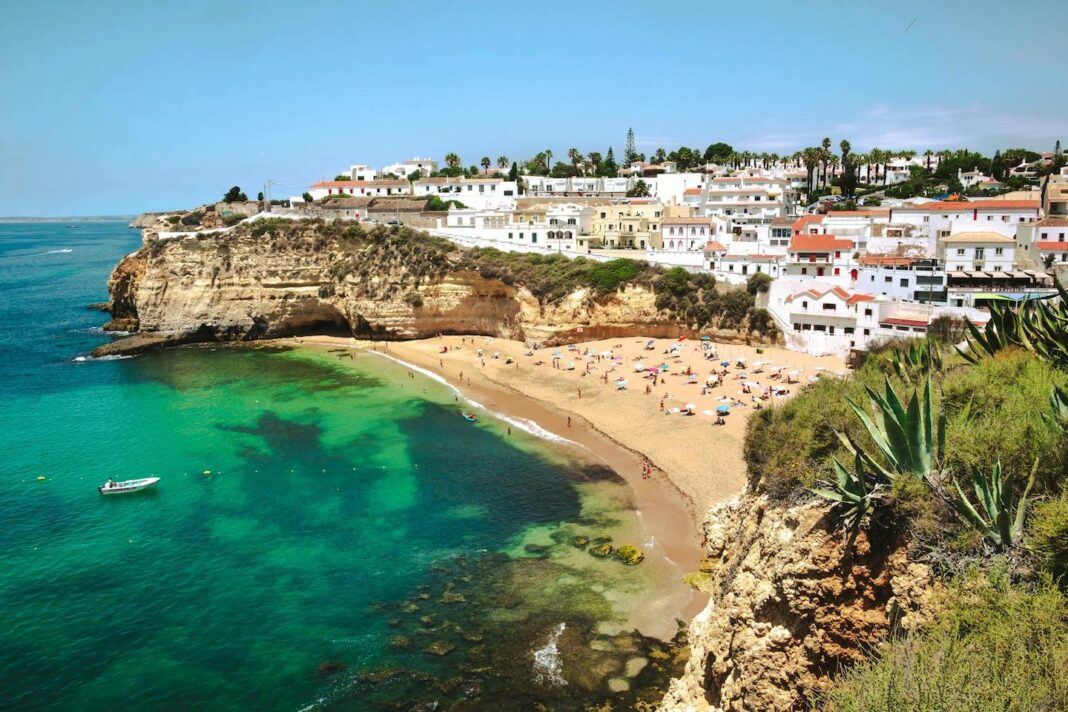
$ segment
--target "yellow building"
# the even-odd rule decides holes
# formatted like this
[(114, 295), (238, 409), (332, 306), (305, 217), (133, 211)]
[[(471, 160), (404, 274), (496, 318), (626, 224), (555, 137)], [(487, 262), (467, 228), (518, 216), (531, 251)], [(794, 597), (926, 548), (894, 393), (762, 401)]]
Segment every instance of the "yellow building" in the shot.
[(589, 246), (610, 249), (642, 249), (659, 248), (661, 244), (661, 222), (666, 217), (683, 217), (691, 215), (690, 206), (666, 205), (658, 202), (641, 200), (607, 205), (595, 206), (588, 240), (584, 240)]

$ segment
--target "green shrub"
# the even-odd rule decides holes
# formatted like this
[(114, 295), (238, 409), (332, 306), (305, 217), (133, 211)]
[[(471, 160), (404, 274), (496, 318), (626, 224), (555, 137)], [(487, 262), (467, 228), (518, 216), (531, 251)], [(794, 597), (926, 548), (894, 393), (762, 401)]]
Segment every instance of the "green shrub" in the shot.
[(936, 710), (940, 712), (971, 712), (977, 710), (1004, 710), (1034, 712), (1068, 709), (1068, 609), (1064, 596), (1052, 586), (1029, 592), (1000, 581), (974, 580), (955, 585), (946, 596), (946, 606), (929, 629), (897, 639), (883, 646), (872, 661), (847, 671), (814, 706), (829, 712), (903, 712), (907, 710)]
[(1045, 362), (1019, 350), (1005, 350), (970, 367), (960, 367), (947, 374), (942, 383), (943, 399), (942, 406), (947, 416), (946, 457), (945, 469), (958, 476), (966, 477), (973, 469), (988, 470), (999, 459), (1005, 471), (1017, 473), (1023, 479), (1030, 470), (1036, 456), (1040, 459), (1037, 476), (1038, 492), (1055, 490), (1054, 483), (1065, 473), (1067, 444), (1064, 430), (1049, 418), (1052, 412), (1049, 400), (1053, 385), (1067, 383), (1068, 375)]
[(1043, 567), (1063, 588), (1068, 588), (1068, 481), (1061, 486), (1060, 494), (1039, 503), (1032, 511), (1026, 543), (1037, 556)]

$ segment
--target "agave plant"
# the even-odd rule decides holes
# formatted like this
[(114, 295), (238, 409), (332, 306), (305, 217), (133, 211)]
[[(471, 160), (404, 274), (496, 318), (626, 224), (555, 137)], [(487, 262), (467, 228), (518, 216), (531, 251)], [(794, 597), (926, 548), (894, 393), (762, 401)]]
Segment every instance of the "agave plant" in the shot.
[(912, 383), (915, 375), (927, 373), (933, 370), (941, 370), (943, 362), (941, 354), (930, 340), (917, 341), (913, 340), (903, 349), (894, 349), (890, 352), (889, 361), (895, 373), (906, 383)]
[(811, 492), (834, 503), (842, 525), (854, 530), (858, 529), (866, 518), (872, 515), (884, 494), (884, 486), (874, 480), (872, 474), (868, 472), (862, 458), (858, 456), (855, 459), (855, 474), (840, 463), (837, 458), (834, 459), (835, 481), (823, 483), (824, 487), (813, 488)]
[(881, 481), (891, 483), (899, 474), (925, 479), (936, 489), (940, 488), (939, 464), (944, 450), (945, 428), (945, 415), (940, 413), (936, 422), (930, 377), (927, 377), (922, 392), (915, 388), (907, 407), (902, 402), (889, 380), (885, 377), (885, 394), (881, 395), (870, 387), (866, 387), (872, 406), (872, 416), (852, 400), (847, 401), (875, 443), (886, 464), (882, 464), (845, 433), (837, 433), (846, 448), (876, 474)]
[(996, 545), (1007, 548), (1018, 546), (1023, 536), (1027, 500), (1034, 482), (1039, 463), (1037, 457), (1027, 483), (1019, 500), (1015, 500), (1014, 488), (1015, 478), (1011, 473), (1003, 478), (1000, 460), (996, 463), (990, 476), (977, 469), (973, 470), (972, 482), (978, 506), (974, 506), (955, 479), (953, 484), (958, 496), (950, 501), (959, 514), (970, 523), (987, 539)]
[(1068, 366), (1068, 294), (1062, 285), (1057, 284), (1059, 298), (1025, 299), (1014, 310), (1011, 305), (994, 303), (990, 307), (990, 319), (981, 330), (968, 320), (967, 350), (958, 349), (959, 353), (971, 363), (1009, 347), (1024, 348), (1039, 357), (1059, 366)]
[(1050, 399), (1054, 414), (1054, 419), (1068, 429), (1068, 390), (1054, 386)]

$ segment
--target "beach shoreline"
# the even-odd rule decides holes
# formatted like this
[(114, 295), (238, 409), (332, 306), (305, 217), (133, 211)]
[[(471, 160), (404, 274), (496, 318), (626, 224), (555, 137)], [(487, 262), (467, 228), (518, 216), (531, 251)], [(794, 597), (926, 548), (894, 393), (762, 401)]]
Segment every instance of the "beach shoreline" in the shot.
[[(702, 520), (709, 507), (742, 491), (746, 477), (742, 449), (746, 420), (753, 408), (735, 408), (723, 426), (714, 426), (711, 414), (716, 398), (741, 397), (741, 381), (723, 377), (721, 386), (698, 396), (701, 386), (680, 382), (679, 373), (663, 376), (648, 393), (633, 366), (634, 359), (666, 360), (663, 352), (676, 349), (693, 372), (720, 370), (719, 358), (753, 362), (757, 357), (783, 364), (807, 377), (818, 370), (845, 370), (840, 358), (817, 358), (764, 346), (762, 355), (752, 346), (718, 345), (717, 361), (709, 362), (701, 342), (666, 339), (613, 339), (574, 345), (574, 351), (552, 348), (530, 349), (519, 341), (477, 336), (444, 336), (421, 340), (393, 342), (360, 340), (342, 336), (311, 335), (279, 339), (275, 342), (310, 347), (349, 348), (377, 354), (443, 382), (464, 398), (507, 420), (543, 431), (534, 433), (561, 445), (574, 444), (617, 473), (630, 487), (639, 516), (668, 559), (679, 568), (679, 575), (698, 570), (703, 555)], [(708, 596), (695, 590), (677, 617), (688, 621), (702, 609)], [(699, 416), (665, 415), (680, 405), (698, 404)], [(621, 391), (614, 380), (622, 375), (630, 384)], [(567, 370), (572, 361), (590, 362), (588, 366)], [(784, 386), (794, 393), (801, 382)]]

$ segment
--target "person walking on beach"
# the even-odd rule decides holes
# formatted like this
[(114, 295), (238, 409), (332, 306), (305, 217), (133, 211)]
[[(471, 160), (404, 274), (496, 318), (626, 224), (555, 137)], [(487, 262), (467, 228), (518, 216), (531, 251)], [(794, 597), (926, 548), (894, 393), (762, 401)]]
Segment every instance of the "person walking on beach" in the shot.
[(569, 415), (567, 418), (567, 427), (570, 428), (571, 428), (571, 418)]

